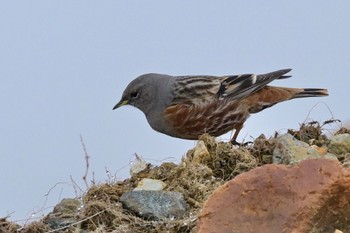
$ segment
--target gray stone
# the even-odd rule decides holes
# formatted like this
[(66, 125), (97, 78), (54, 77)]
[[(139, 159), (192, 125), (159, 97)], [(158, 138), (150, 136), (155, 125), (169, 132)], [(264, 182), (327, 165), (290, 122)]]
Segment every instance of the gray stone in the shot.
[(158, 220), (164, 218), (179, 218), (183, 216), (187, 210), (185, 201), (182, 194), (177, 192), (165, 191), (140, 190), (142, 191), (133, 191), (124, 193), (120, 198), (120, 202), (122, 203), (124, 208), (129, 210), (136, 214), (136, 215), (149, 220)]
[(48, 216), (44, 219), (44, 223), (46, 223), (50, 228), (54, 228), (54, 229), (63, 227), (76, 223), (78, 217), (79, 211), (82, 205), (82, 203), (79, 199), (65, 198), (60, 203), (56, 205), (51, 213), (47, 215)]
[(294, 138), (291, 134), (286, 134), (281, 136), (276, 139), (276, 146), (273, 152), (273, 163), (278, 164), (294, 164), (306, 159), (313, 158), (317, 158), (322, 157), (315, 148), (314, 148), (310, 146), (306, 143), (298, 140)]
[(350, 153), (350, 134), (344, 133), (346, 134), (340, 134), (330, 137), (330, 142), (328, 146), (328, 148), (329, 152), (338, 155), (338, 156), (341, 155), (348, 153)]

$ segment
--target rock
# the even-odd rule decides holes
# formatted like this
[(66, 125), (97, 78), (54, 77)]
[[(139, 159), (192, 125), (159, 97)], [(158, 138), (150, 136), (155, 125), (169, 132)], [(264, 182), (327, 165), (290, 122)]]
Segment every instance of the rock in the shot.
[(140, 191), (133, 191), (124, 193), (120, 198), (120, 201), (123, 205), (123, 207), (135, 213), (136, 215), (148, 220), (158, 220), (164, 218), (179, 218), (183, 216), (187, 210), (185, 201), (182, 194), (177, 192), (165, 191), (153, 191), (144, 190)]
[(326, 232), (333, 232), (337, 229), (346, 232), (350, 232), (350, 170), (341, 167), (340, 163), (334, 160), (322, 159), (308, 159), (292, 166), (271, 164), (263, 166), (237, 176), (217, 189), (204, 204), (203, 208), (199, 215), (196, 232), (205, 233), (213, 232), (217, 233), (226, 232), (244, 233), (257, 232), (263, 233)]
[(166, 186), (166, 184), (160, 180), (145, 178), (143, 178), (138, 184), (138, 185), (134, 190), (134, 191), (141, 190), (163, 190)]
[(328, 148), (324, 146), (320, 147), (316, 145), (311, 145), (311, 147), (315, 149), (321, 156), (321, 157), (335, 160), (338, 160), (337, 156), (333, 154), (328, 152)]
[[(317, 149), (308, 145), (307, 143), (300, 141), (296, 139), (290, 134), (286, 134), (282, 136), (281, 136), (276, 139), (276, 146), (273, 152), (273, 157), (272, 159), (274, 164), (292, 164), (297, 163), (303, 160), (311, 158), (318, 158), (322, 157)], [(329, 158), (332, 155), (328, 155)]]
[(82, 205), (82, 203), (79, 199), (65, 198), (60, 203), (55, 206), (52, 213), (48, 214), (48, 216), (44, 219), (44, 223), (46, 223), (50, 228), (54, 228), (54, 229), (63, 227), (67, 226), (76, 222), (78, 218), (79, 211)]
[(339, 156), (347, 153), (350, 153), (350, 134), (346, 134), (348, 133), (344, 134), (340, 134), (330, 137), (330, 142), (328, 146), (328, 148), (329, 152), (335, 154)]
[(320, 147), (316, 145), (311, 145), (311, 147), (315, 149), (319, 154), (323, 156), (327, 154), (328, 152), (328, 148), (324, 147)]

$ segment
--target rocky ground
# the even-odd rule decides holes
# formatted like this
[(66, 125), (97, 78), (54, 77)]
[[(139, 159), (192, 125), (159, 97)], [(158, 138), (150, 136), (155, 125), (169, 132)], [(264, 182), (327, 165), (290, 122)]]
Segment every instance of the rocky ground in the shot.
[(288, 133), (267, 139), (262, 135), (251, 143), (237, 148), (226, 142), (221, 142), (208, 135), (201, 135), (196, 147), (188, 151), (179, 164), (167, 162), (157, 166), (153, 166), (140, 159), (133, 165), (131, 178), (113, 183), (106, 183), (92, 186), (81, 199), (64, 199), (42, 220), (21, 226), (0, 217), (0, 232), (97, 232), (256, 232), (313, 232), (317, 233), (350, 232), (350, 129), (342, 128), (333, 135), (324, 135), (321, 123), (315, 122), (301, 125), (300, 130), (289, 130)]

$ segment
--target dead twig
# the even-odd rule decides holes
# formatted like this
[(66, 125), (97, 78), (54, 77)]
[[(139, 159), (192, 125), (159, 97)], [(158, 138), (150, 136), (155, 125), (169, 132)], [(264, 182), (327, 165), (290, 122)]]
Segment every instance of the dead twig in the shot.
[(84, 155), (86, 167), (84, 176), (82, 178), (85, 184), (87, 189), (89, 188), (89, 185), (87, 181), (87, 177), (89, 168), (89, 158), (90, 158), (87, 152), (86, 147), (84, 143), (82, 135), (80, 135), (81, 144), (82, 144), (84, 152)]

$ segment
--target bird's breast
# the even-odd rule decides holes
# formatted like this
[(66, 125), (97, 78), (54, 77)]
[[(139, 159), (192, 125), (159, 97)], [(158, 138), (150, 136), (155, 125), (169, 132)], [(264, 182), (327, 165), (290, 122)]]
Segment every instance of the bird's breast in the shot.
[(203, 105), (198, 105), (176, 104), (170, 106), (166, 108), (164, 114), (166, 122), (171, 126), (174, 133), (172, 136), (190, 139), (198, 139), (199, 136), (204, 133), (208, 133), (213, 136), (219, 136), (235, 128), (236, 124), (243, 123), (249, 116), (248, 109), (241, 105), (236, 101), (231, 101), (219, 100)]

